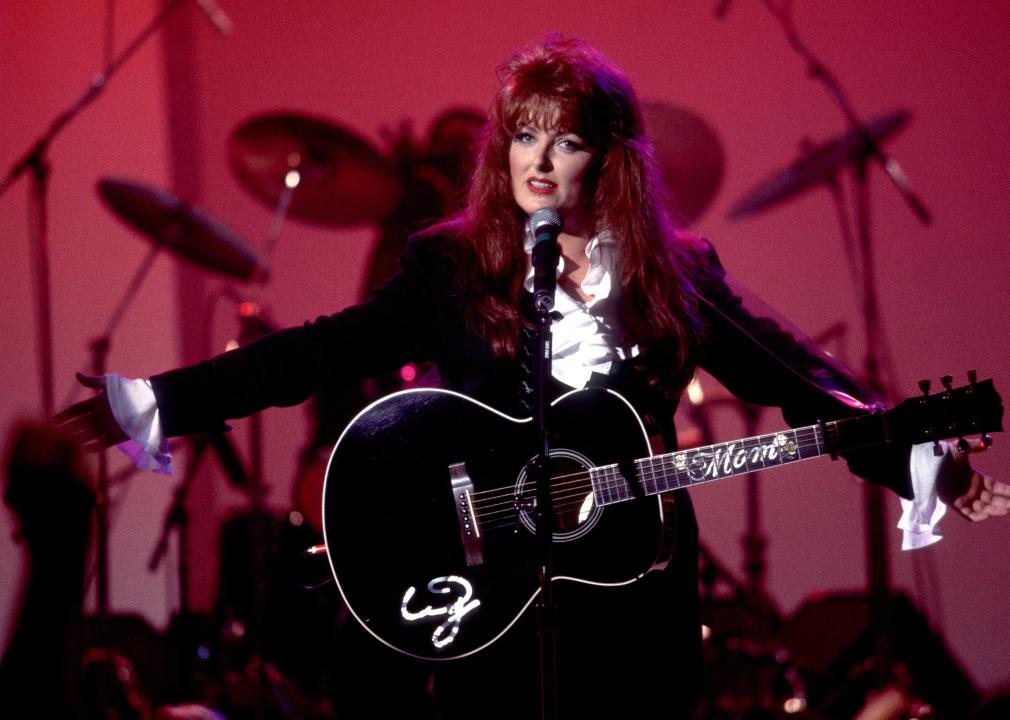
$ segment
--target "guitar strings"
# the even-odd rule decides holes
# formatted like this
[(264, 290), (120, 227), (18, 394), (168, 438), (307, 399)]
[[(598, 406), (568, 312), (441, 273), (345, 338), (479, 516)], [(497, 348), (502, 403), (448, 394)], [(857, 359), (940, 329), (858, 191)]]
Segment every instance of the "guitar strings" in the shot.
[[(517, 497), (514, 486), (505, 486), (475, 493), (471, 496), (475, 511), (479, 517), (494, 513), (493, 508), (503, 508), (510, 513), (514, 508)], [(684, 486), (680, 481), (684, 471), (677, 470), (673, 464), (672, 456), (678, 453), (671, 453), (633, 461), (639, 469), (641, 479), (655, 482), (656, 478), (674, 477), (678, 483), (662, 490), (675, 489)], [(618, 464), (611, 464), (552, 477), (552, 494), (571, 485), (584, 486), (586, 481), (591, 479), (591, 470), (604, 471), (611, 468), (618, 468)], [(812, 448), (820, 449), (821, 444), (815, 426), (796, 430), (797, 452)], [(601, 473), (600, 480), (596, 485), (601, 491), (608, 491), (628, 487), (626, 479), (620, 474), (609, 476)], [(779, 460), (765, 460), (760, 467), (748, 471), (778, 466), (801, 458)], [(696, 457), (704, 454), (705, 449), (717, 447), (713, 445), (686, 451)], [(742, 447), (746, 452), (755, 448)], [(631, 493), (627, 490), (627, 497), (631, 498)], [(694, 481), (687, 485), (698, 483)]]
[[(653, 474), (653, 478), (662, 475), (655, 470), (655, 464), (659, 463), (662, 471), (669, 468), (673, 465), (673, 456), (680, 453), (696, 456), (703, 455), (716, 447), (723, 447), (736, 443), (717, 443), (710, 445), (645, 457), (634, 460), (635, 465), (651, 464), (649, 468), (641, 470)], [(514, 486), (504, 486), (474, 493), (472, 498), (476, 507), (487, 507), (488, 502), (503, 501), (510, 504), (514, 499)], [(795, 430), (797, 446), (802, 449), (819, 446), (818, 428), (814, 425)], [(551, 477), (551, 486), (564, 487), (566, 479), (575, 479), (568, 482), (582, 483), (591, 477), (590, 471), (584, 471)], [(782, 461), (769, 460), (766, 458), (759, 469), (782, 466)], [(774, 439), (780, 432), (747, 439), (752, 440)], [(600, 471), (610, 468), (618, 468), (618, 463), (596, 467), (590, 470)], [(741, 442), (741, 449), (750, 450), (765, 443), (752, 444), (748, 447), (746, 442)], [(602, 487), (609, 489), (621, 484), (621, 478), (617, 477), (611, 485)], [(815, 440), (810, 442), (811, 435)]]
[[(591, 471), (606, 471), (613, 468), (616, 475), (601, 474), (595, 490), (609, 498), (614, 491), (620, 501), (634, 497), (628, 482), (619, 470), (619, 464), (611, 464), (552, 477), (551, 495), (555, 518), (570, 509), (584, 505), (589, 496), (595, 497)], [(532, 499), (535, 493), (527, 492), (516, 495), (514, 485), (473, 493), (474, 511), (485, 532), (516, 527), (517, 502)], [(651, 481), (656, 489), (656, 480), (673, 477), (676, 483), (647, 495), (684, 486), (681, 477), (686, 471), (677, 469), (673, 464), (673, 456), (682, 453), (696, 458), (707, 454), (710, 460), (714, 447), (724, 449), (737, 443), (723, 443), (634, 460), (640, 483)], [(777, 466), (816, 456), (801, 457), (802, 451), (814, 448), (822, 455), (823, 445), (816, 425), (790, 431), (797, 446), (796, 457), (773, 460), (762, 458), (761, 467), (731, 473), (740, 474)], [(764, 444), (761, 440), (773, 440), (780, 432), (739, 441), (744, 454), (744, 464), (750, 466), (745, 455)], [(699, 481), (691, 481), (686, 485), (699, 484)], [(714, 477), (700, 482), (718, 479)]]
[[(511, 505), (506, 509), (487, 513), (483, 513), (478, 516), (481, 521), (481, 529), (487, 534), (504, 530), (512, 531), (518, 526), (518, 518), (515, 506)], [(563, 495), (552, 493), (553, 505), (553, 517), (557, 518), (575, 508), (583, 506), (588, 498), (593, 496), (591, 487), (586, 487), (584, 491), (574, 494)], [(627, 488), (626, 483), (614, 482), (610, 485), (620, 485)], [(798, 458), (795, 460), (811, 459), (818, 456), (809, 456), (805, 458)], [(806, 447), (819, 447), (816, 443)], [(630, 494), (624, 499), (630, 499)]]
[[(477, 515), (482, 520), (481, 527), (486, 534), (503, 530), (513, 530), (518, 524), (518, 518), (515, 512), (515, 506), (506, 509)], [(588, 498), (592, 496), (592, 486), (583, 484), (584, 489), (580, 492), (564, 494), (552, 492), (553, 517), (558, 518), (568, 511), (583, 506)], [(821, 443), (814, 442), (803, 445), (798, 443), (798, 449), (806, 449), (813, 448), (821, 450)], [(617, 486), (627, 488), (627, 483), (616, 480), (608, 484), (612, 487)], [(788, 462), (817, 458), (819, 454), (804, 458), (799, 456)], [(630, 491), (625, 491), (628, 493), (625, 499), (631, 499)], [(778, 463), (769, 467), (774, 467), (784, 463)]]
[[(642, 471), (652, 473), (654, 477), (663, 474), (680, 474), (674, 469), (672, 473), (668, 469), (673, 467), (673, 456), (682, 453), (688, 456), (688, 461), (693, 457), (704, 456), (706, 451), (724, 444), (718, 444), (634, 460), (635, 466), (642, 466), (648, 462), (649, 467), (642, 467)], [(510, 485), (473, 493), (471, 497), (475, 506), (487, 507), (489, 502), (502, 500), (511, 503), (515, 496), (514, 485)], [(588, 470), (584, 469), (576, 472), (551, 477), (553, 487), (562, 487), (573, 482), (582, 482), (591, 477), (591, 471), (618, 467), (620, 463), (612, 463), (607, 465), (597, 466)], [(807, 449), (820, 446), (816, 425), (809, 428), (802, 428), (796, 431), (798, 449)], [(621, 484), (624, 476), (616, 476), (610, 484), (602, 483), (601, 487), (609, 489)], [(765, 460), (759, 469), (781, 465), (783, 461)], [(751, 450), (756, 448), (744, 446), (740, 449)], [(660, 466), (660, 471), (655, 470), (657, 461)], [(764, 436), (755, 439), (765, 439)], [(814, 441), (810, 442), (812, 436)]]

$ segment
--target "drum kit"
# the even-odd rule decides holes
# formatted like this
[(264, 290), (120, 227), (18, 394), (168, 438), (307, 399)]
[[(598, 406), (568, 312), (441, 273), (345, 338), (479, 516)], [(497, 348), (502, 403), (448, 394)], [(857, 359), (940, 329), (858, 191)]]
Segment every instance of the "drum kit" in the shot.
[[(314, 224), (335, 227), (386, 222), (403, 201), (406, 184), (398, 160), (380, 151), (346, 127), (328, 119), (288, 113), (259, 115), (242, 124), (231, 135), (228, 152), (231, 169), (245, 190), (272, 210), (285, 203), (288, 216)], [(245, 282), (263, 277), (267, 271), (264, 261), (233, 231), (197, 207), (165, 190), (120, 178), (104, 178), (97, 184), (100, 194), (113, 212), (159, 247), (201, 267)], [(705, 120), (685, 108), (653, 101), (644, 105), (645, 124), (655, 144), (657, 163), (667, 191), (669, 212), (678, 224), (689, 225), (698, 220), (710, 205), (723, 179), (724, 154), (716, 132)], [(794, 197), (819, 183), (826, 183), (860, 158), (865, 135), (851, 131), (805, 151), (800, 158), (765, 179), (732, 206), (727, 216), (735, 221), (748, 218)], [(446, 181), (458, 190), (458, 169), (437, 166), (442, 158), (465, 149), (457, 146), (474, 139), (472, 130), (456, 139), (457, 145), (441, 154), (411, 158), (411, 169), (423, 167), (423, 177), (445, 194)], [(896, 111), (871, 120), (865, 128), (878, 143), (905, 128), (910, 116), (907, 111)], [(479, 116), (472, 111), (455, 110), (441, 122), (463, 118), (476, 122)], [(447, 177), (431, 178), (432, 167)]]
[[(152, 243), (151, 257), (163, 249), (203, 269), (237, 281), (264, 284), (269, 280), (269, 252), (285, 218), (335, 228), (374, 223), (380, 231), (369, 270), (368, 289), (374, 288), (391, 274), (409, 231), (456, 208), (464, 185), (470, 149), (482, 122), (481, 113), (453, 107), (437, 119), (425, 144), (415, 143), (406, 129), (389, 153), (378, 150), (347, 127), (325, 118), (290, 113), (257, 115), (233, 130), (227, 152), (231, 169), (243, 189), (275, 214), (268, 240), (266, 260), (236, 233), (200, 208), (163, 189), (126, 179), (107, 177), (98, 182), (98, 191), (109, 210)], [(731, 632), (710, 643), (713, 690), (720, 704), (709, 708), (714, 717), (777, 717), (798, 712), (805, 701), (801, 677), (772, 637), (754, 632), (755, 617), (768, 629), (773, 605), (762, 595), (760, 558), (749, 557), (750, 578), (739, 583), (709, 554), (703, 552), (703, 599)], [(644, 105), (645, 124), (655, 144), (657, 165), (666, 186), (669, 212), (677, 225), (688, 226), (696, 222), (710, 206), (723, 178), (724, 156), (717, 132), (703, 119), (685, 108), (657, 102)], [(740, 221), (790, 199), (820, 183), (829, 183), (844, 169), (858, 161), (865, 136), (850, 132), (807, 150), (800, 158), (768, 177), (733, 205), (728, 217)], [(865, 126), (876, 143), (897, 134), (906, 124), (910, 115), (904, 110), (879, 117)], [(691, 404), (691, 419), (705, 431), (708, 410), (721, 400), (713, 397)], [(754, 525), (748, 547), (760, 553), (760, 535)], [(753, 670), (752, 683), (741, 683), (740, 663)], [(719, 583), (732, 588), (730, 603), (714, 589)], [(316, 520), (311, 502), (303, 504), (309, 521)], [(744, 408), (747, 418), (755, 418), (750, 408)]]

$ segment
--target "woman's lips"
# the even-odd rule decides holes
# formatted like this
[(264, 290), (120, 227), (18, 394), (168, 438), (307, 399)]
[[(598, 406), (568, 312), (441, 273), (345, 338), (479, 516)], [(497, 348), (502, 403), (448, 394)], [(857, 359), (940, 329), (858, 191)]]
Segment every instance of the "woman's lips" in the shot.
[(545, 195), (553, 193), (557, 187), (556, 183), (538, 178), (532, 178), (526, 181), (527, 187), (532, 193)]

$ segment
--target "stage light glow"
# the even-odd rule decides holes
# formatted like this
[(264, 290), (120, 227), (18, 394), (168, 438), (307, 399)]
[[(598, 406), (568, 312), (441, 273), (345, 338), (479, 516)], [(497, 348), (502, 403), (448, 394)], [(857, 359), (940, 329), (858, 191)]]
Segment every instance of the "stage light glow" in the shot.
[(802, 712), (806, 709), (807, 703), (804, 698), (794, 697), (786, 700), (783, 705), (783, 709), (786, 713), (791, 714)]

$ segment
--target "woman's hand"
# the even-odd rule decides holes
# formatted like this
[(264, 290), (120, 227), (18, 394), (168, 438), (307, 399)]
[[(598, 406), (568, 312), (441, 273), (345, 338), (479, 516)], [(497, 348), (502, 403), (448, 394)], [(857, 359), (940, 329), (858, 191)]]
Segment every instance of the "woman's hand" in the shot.
[(77, 380), (86, 387), (99, 391), (96, 395), (72, 405), (54, 416), (53, 421), (56, 427), (66, 433), (86, 450), (95, 451), (115, 445), (128, 439), (113, 415), (106, 391), (106, 379), (100, 376), (87, 376), (77, 372)]
[(952, 445), (942, 465), (937, 479), (937, 491), (939, 498), (949, 506), (955, 509), (964, 517), (976, 522), (995, 516), (1006, 515), (1010, 509), (1010, 485), (997, 481), (972, 467), (969, 461), (969, 454), (984, 449), (979, 440), (969, 441), (969, 448), (967, 452), (962, 452)]

